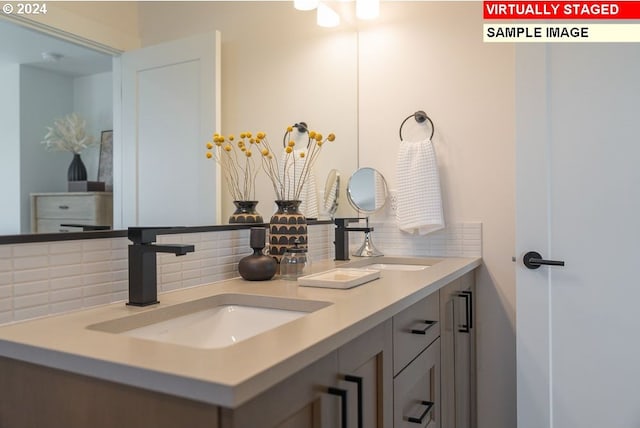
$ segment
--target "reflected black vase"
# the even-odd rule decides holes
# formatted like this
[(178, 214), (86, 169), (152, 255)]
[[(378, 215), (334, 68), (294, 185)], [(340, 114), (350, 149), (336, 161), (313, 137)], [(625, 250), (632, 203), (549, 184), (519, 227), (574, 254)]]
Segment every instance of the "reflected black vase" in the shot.
[(276, 261), (271, 257), (263, 254), (262, 250), (265, 246), (266, 229), (262, 228), (252, 228), (250, 234), (250, 245), (254, 253), (240, 260), (238, 267), (239, 272), (242, 278), (251, 281), (260, 281), (269, 280), (275, 275), (277, 267)]
[(74, 153), (72, 161), (68, 169), (67, 175), (68, 181), (87, 181), (87, 173), (86, 168), (80, 156), (78, 153)]
[(237, 200), (233, 202), (236, 208), (235, 212), (231, 215), (229, 219), (229, 223), (263, 223), (263, 218), (261, 214), (257, 212), (256, 208), (258, 201)]

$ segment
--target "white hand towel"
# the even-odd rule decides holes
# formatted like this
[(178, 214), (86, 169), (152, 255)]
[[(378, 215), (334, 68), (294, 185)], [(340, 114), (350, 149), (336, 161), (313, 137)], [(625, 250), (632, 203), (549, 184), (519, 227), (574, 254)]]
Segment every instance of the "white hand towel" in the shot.
[(401, 142), (397, 160), (397, 202), (396, 217), (399, 228), (404, 231), (423, 235), (444, 228), (445, 224), (444, 219), (439, 175), (435, 151), (431, 139), (418, 142)]
[[(284, 182), (286, 191), (285, 198), (290, 199), (294, 199), (294, 193), (301, 180), (304, 166), (306, 158), (301, 157), (300, 154), (304, 152), (306, 157), (308, 151), (304, 150), (295, 150), (290, 154), (286, 154), (283, 150), (280, 165), (280, 175)], [(313, 171), (310, 171), (304, 183), (299, 196), (301, 203), (298, 210), (308, 218), (318, 218), (318, 207), (316, 183)], [(286, 164), (286, 172), (284, 169)]]

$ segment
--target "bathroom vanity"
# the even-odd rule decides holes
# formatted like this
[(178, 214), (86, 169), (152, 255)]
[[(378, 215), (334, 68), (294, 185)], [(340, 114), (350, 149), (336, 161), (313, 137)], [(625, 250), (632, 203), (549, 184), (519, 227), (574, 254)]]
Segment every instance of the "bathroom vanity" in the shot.
[[(482, 261), (478, 258), (443, 258), (425, 259), (382, 257), (374, 261), (386, 265), (378, 279), (349, 290), (301, 287), (296, 282), (279, 280), (252, 282), (235, 279), (159, 295), (160, 304), (142, 308), (117, 304), (1, 327), (0, 333), (0, 426), (131, 427), (328, 427), (470, 427), (473, 411), (473, 304), (474, 270)], [(229, 344), (206, 344), (183, 333), (175, 340), (161, 335), (134, 336), (133, 330), (167, 323), (173, 327), (175, 319), (226, 305), (264, 309), (269, 315), (295, 311), (299, 317)], [(371, 258), (348, 263), (328, 261), (313, 264), (315, 273), (341, 266), (358, 267), (372, 263)], [(393, 264), (428, 266), (419, 270), (393, 270)]]

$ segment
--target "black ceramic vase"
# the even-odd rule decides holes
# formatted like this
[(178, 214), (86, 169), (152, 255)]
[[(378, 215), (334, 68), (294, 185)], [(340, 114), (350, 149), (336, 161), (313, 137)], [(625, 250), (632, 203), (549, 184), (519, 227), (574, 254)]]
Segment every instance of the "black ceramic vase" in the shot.
[(236, 208), (235, 212), (231, 215), (229, 219), (229, 223), (263, 223), (263, 218), (261, 214), (257, 212), (256, 207), (259, 201), (253, 201), (237, 200), (233, 202)]
[(265, 246), (266, 229), (262, 228), (252, 228), (250, 232), (250, 245), (254, 252), (252, 255), (247, 256), (240, 260), (238, 267), (240, 276), (246, 280), (253, 281), (260, 281), (269, 280), (275, 275), (277, 267), (276, 261), (271, 257), (263, 254), (262, 251)]
[(288, 248), (293, 248), (296, 241), (301, 248), (307, 248), (308, 237), (306, 217), (299, 211), (301, 201), (297, 200), (276, 200), (277, 208), (277, 212), (271, 217), (270, 226), (270, 253), (279, 263), (283, 255)]
[(67, 175), (68, 181), (87, 181), (87, 173), (86, 168), (80, 156), (78, 153), (74, 153), (72, 161), (68, 169)]

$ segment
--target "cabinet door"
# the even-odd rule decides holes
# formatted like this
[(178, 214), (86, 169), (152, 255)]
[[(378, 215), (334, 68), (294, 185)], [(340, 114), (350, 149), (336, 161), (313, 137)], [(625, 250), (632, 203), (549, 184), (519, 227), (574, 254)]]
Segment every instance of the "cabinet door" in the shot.
[(455, 370), (455, 339), (457, 327), (457, 323), (455, 315), (455, 309), (460, 305), (455, 305), (459, 286), (459, 281), (457, 280), (440, 289), (440, 296), (441, 334), (440, 338), (441, 350), (441, 428), (456, 428)]
[(339, 387), (348, 391), (348, 428), (391, 428), (393, 421), (392, 392), (392, 320), (387, 320), (376, 327), (345, 345), (338, 350), (339, 381)]
[(475, 426), (475, 332), (473, 320), (474, 315), (473, 298), (473, 285), (463, 285), (455, 297), (454, 304), (458, 328), (454, 330), (455, 350), (455, 400), (456, 428), (471, 428)]
[(394, 380), (394, 428), (440, 428), (439, 408), (440, 404), (440, 339), (437, 339), (401, 372)]
[(348, 399), (329, 393), (335, 390), (337, 379), (337, 352), (333, 352), (288, 378), (236, 409), (221, 409), (221, 427), (226, 428), (340, 428), (342, 424), (341, 418), (342, 400)]

